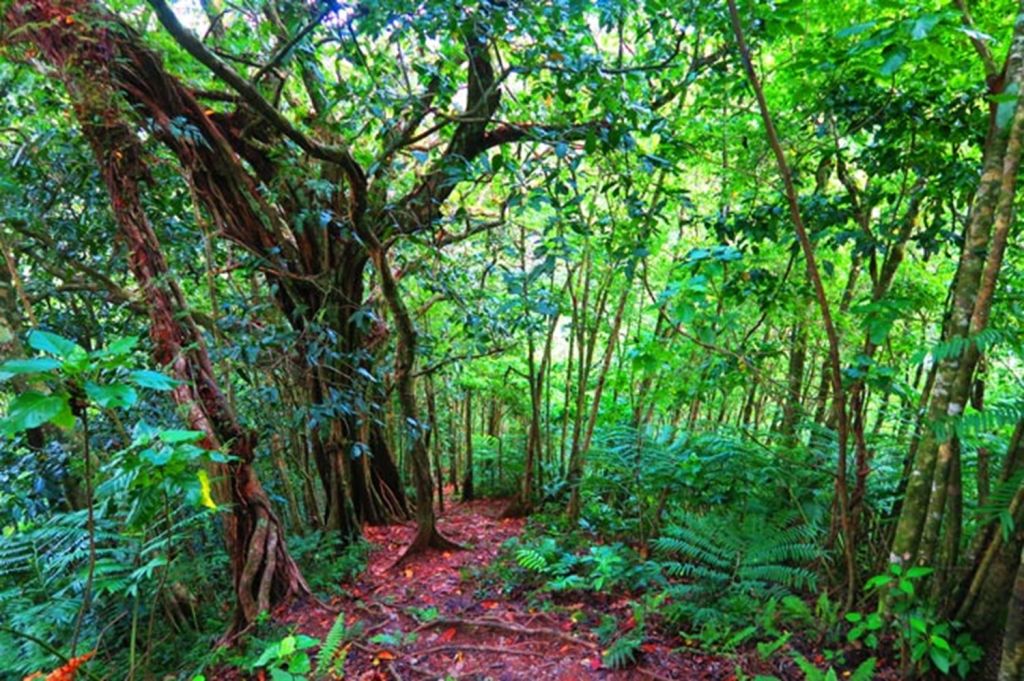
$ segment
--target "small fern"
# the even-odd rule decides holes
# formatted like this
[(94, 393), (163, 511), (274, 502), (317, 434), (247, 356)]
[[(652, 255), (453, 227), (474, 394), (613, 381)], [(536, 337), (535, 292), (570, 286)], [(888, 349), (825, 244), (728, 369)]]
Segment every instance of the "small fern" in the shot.
[(1015, 499), (1024, 492), (1021, 491), (1024, 486), (1024, 468), (1011, 475), (1007, 480), (998, 482), (990, 492), (986, 502), (975, 510), (975, 516), (981, 524), (986, 525), (996, 522), (1000, 522), (1000, 529), (1005, 539), (1016, 529), (1011, 508)]
[(516, 561), (522, 567), (532, 572), (543, 573), (547, 566), (547, 562), (544, 556), (539, 552), (532, 548), (520, 548), (516, 554)]
[(316, 676), (322, 676), (326, 675), (338, 652), (340, 646), (347, 637), (348, 633), (348, 629), (345, 623), (345, 613), (343, 612), (338, 614), (317, 655)]
[(630, 632), (629, 634), (619, 637), (602, 653), (604, 667), (615, 670), (621, 670), (636, 663), (644, 637), (636, 632)]
[[(794, 656), (794, 660), (804, 674), (807, 681), (838, 681), (839, 676), (833, 667), (823, 671), (819, 669), (803, 656), (798, 654)], [(849, 681), (871, 681), (874, 677), (875, 666), (877, 662), (876, 658), (872, 657), (862, 662), (853, 672), (843, 677)]]

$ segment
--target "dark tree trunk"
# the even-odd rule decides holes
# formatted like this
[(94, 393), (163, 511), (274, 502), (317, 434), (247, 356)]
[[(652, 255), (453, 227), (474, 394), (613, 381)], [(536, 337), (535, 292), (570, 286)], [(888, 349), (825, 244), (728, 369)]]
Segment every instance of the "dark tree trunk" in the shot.
[(472, 436), (473, 432), (472, 415), (472, 393), (467, 389), (465, 404), (465, 471), (463, 479), (462, 492), (462, 502), (470, 501), (474, 500), (473, 453), (473, 447)]
[(392, 314), (396, 336), (394, 380), (404, 422), (409, 430), (409, 455), (411, 460), (416, 497), (415, 511), (417, 523), (417, 531), (410, 545), (400, 558), (399, 562), (410, 556), (427, 548), (450, 549), (462, 548), (443, 536), (436, 528), (436, 518), (433, 506), (433, 488), (425, 427), (420, 417), (416, 397), (413, 371), (415, 363), (417, 336), (412, 320), (399, 291), (384, 248), (373, 232), (360, 225), (359, 233), (366, 243), (369, 253), (379, 277), (382, 296)]
[(789, 359), (786, 397), (783, 406), (783, 411), (780, 432), (786, 445), (791, 448), (797, 444), (796, 427), (801, 407), (800, 402), (807, 344), (807, 336), (806, 329), (802, 322), (798, 322), (791, 332), (791, 348)]
[[(231, 512), (224, 516), (225, 533), (236, 597), (235, 630), (253, 621), (258, 614), (294, 596), (309, 595), (309, 588), (287, 550), (282, 525), (274, 512), (253, 467), (255, 435), (241, 425), (218, 386), (202, 336), (188, 312), (184, 297), (164, 258), (157, 238), (143, 208), (139, 184), (149, 179), (141, 147), (132, 129), (120, 119), (114, 101), (117, 95), (101, 58), (111, 45), (79, 40), (75, 33), (61, 29), (67, 24), (44, 22), (26, 33), (60, 72), (83, 131), (92, 148), (110, 196), (121, 239), (128, 247), (130, 268), (144, 294), (149, 317), (154, 359), (181, 383), (172, 391), (175, 401), (187, 410), (189, 426), (204, 433), (203, 447), (213, 451), (225, 447), (234, 459), (220, 468), (224, 478), (220, 491), (231, 504)], [(44, 18), (16, 10), (12, 13), (16, 23), (29, 25)], [(88, 83), (81, 77), (89, 72)]]

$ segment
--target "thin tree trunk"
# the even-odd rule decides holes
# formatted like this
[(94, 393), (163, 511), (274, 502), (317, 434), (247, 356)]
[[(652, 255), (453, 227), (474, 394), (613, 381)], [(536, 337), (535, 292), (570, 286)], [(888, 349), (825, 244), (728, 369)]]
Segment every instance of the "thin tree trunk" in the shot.
[(474, 495), (473, 462), (473, 448), (472, 435), (473, 431), (472, 416), (472, 392), (467, 388), (465, 403), (465, 469), (462, 488), (462, 502), (472, 501), (475, 497)]
[(844, 535), (844, 555), (846, 559), (847, 587), (845, 607), (850, 608), (857, 588), (853, 541), (849, 515), (849, 495), (847, 485), (847, 441), (848, 425), (838, 336), (832, 320), (830, 308), (818, 270), (813, 246), (804, 227), (796, 191), (789, 166), (782, 148), (759, 80), (754, 68), (744, 36), (735, 0), (728, 0), (730, 18), (748, 79), (755, 93), (769, 143), (772, 148), (783, 182), (790, 211), (790, 215), (805, 257), (808, 277), (814, 289), (829, 345), (829, 360), (831, 370), (834, 412), (838, 422), (838, 459), (835, 489), (839, 519)]
[(570, 472), (570, 498), (567, 509), (567, 515), (572, 522), (578, 519), (580, 510), (579, 482), (583, 473), (583, 458), (589, 450), (598, 414), (600, 410), (601, 398), (606, 382), (622, 322), (625, 307), (631, 288), (628, 281), (620, 296), (606, 346), (601, 368), (598, 377), (585, 432), (581, 446), (575, 460), (573, 468)]

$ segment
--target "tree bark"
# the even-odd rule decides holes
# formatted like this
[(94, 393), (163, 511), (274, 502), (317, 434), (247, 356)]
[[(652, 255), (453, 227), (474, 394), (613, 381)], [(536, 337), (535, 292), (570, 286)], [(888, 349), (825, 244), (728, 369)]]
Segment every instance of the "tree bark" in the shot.
[(381, 293), (392, 315), (396, 334), (394, 380), (403, 418), (408, 431), (409, 450), (416, 493), (416, 510), (417, 531), (410, 545), (400, 557), (398, 563), (427, 548), (448, 549), (462, 548), (443, 536), (436, 528), (436, 518), (433, 506), (433, 489), (425, 424), (421, 421), (417, 404), (413, 371), (415, 364), (417, 336), (411, 317), (398, 289), (396, 281), (390, 267), (385, 249), (372, 231), (361, 225), (356, 225), (360, 235), (365, 242), (371, 259), (379, 277)]
[(472, 393), (468, 388), (465, 403), (465, 468), (462, 489), (462, 502), (474, 500), (473, 455), (473, 448), (472, 435), (473, 431), (472, 416)]
[[(952, 310), (945, 335), (946, 339), (969, 338), (985, 328), (1010, 226), (1021, 150), (1021, 132), (1024, 125), (1024, 108), (1018, 95), (1015, 111), (1008, 121), (1001, 121), (993, 109), (989, 137), (986, 141), (978, 190), (975, 196), (952, 295)], [(893, 543), (891, 562), (933, 565), (946, 507), (950, 473), (958, 445), (952, 432), (941, 437), (931, 428), (924, 432), (917, 449)], [(967, 402), (973, 374), (980, 353), (976, 342), (968, 342), (964, 351), (942, 360), (938, 365), (927, 413), (927, 422), (938, 423), (960, 416)], [(1007, 85), (1024, 86), (1024, 6), (1022, 2), (1005, 70)]]
[(143, 206), (140, 184), (149, 181), (143, 150), (134, 130), (123, 120), (116, 105), (120, 92), (108, 57), (120, 51), (117, 30), (83, 36), (79, 29), (83, 16), (60, 15), (76, 8), (48, 7), (19, 2), (6, 14), (10, 25), (26, 29), (23, 33), (57, 70), (68, 93), (84, 135), (92, 149), (109, 194), (120, 235), (129, 251), (129, 267), (144, 293), (149, 317), (154, 359), (180, 382), (172, 392), (174, 400), (186, 409), (189, 426), (204, 433), (202, 444), (208, 450), (226, 449), (233, 459), (221, 467), (225, 480), (218, 486), (233, 508), (224, 517), (225, 533), (236, 597), (235, 632), (244, 627), (260, 613), (292, 598), (309, 595), (309, 588), (286, 548), (282, 524), (276, 516), (253, 468), (255, 435), (240, 424), (218, 386), (202, 335), (189, 314), (185, 299), (169, 268)]

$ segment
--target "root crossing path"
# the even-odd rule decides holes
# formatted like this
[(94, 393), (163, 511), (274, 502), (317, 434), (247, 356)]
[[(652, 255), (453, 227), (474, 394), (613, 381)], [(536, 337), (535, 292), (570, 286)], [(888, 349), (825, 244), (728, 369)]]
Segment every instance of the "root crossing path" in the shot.
[(462, 551), (429, 551), (413, 556), (395, 567), (395, 561), (416, 531), (412, 524), (365, 528), (365, 538), (373, 544), (367, 570), (353, 583), (345, 585), (347, 593), (329, 603), (334, 612), (323, 609), (296, 609), (284, 617), (304, 633), (324, 639), (340, 610), (352, 634), (340, 648), (345, 679), (382, 680), (434, 679), (555, 680), (586, 679), (729, 679), (735, 665), (717, 658), (671, 652), (671, 642), (654, 639), (645, 645), (637, 667), (617, 671), (604, 668), (601, 647), (591, 631), (604, 613), (612, 613), (628, 626), (629, 610), (626, 602), (571, 600), (557, 603), (527, 602), (526, 594), (502, 595), (502, 581), (486, 569), (497, 557), (504, 542), (522, 531), (524, 520), (500, 518), (507, 501), (489, 500), (449, 504), (437, 527), (446, 536), (465, 547)]

